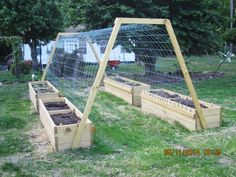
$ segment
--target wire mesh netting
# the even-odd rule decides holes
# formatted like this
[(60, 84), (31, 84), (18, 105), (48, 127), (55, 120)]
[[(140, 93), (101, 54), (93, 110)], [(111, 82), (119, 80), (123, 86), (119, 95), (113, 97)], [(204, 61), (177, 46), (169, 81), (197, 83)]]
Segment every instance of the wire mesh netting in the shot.
[[(111, 52), (106, 70), (106, 77), (115, 78), (120, 76), (145, 83), (150, 84), (152, 88), (163, 88), (177, 91), (184, 94), (188, 94), (188, 90), (185, 84), (183, 76), (169, 37), (165, 28), (152, 25), (122, 25), (117, 36), (116, 41)], [(60, 36), (58, 41), (56, 44), (56, 49), (48, 72), (47, 79), (61, 91), (64, 96), (69, 97), (83, 112), (92, 85), (95, 79), (99, 66), (99, 62), (102, 61), (105, 50), (112, 32), (112, 28), (103, 29), (75, 34), (67, 34)]]
[[(199, 98), (207, 101), (213, 103), (220, 105), (225, 108), (235, 109), (236, 101), (236, 91), (235, 87), (236, 81), (236, 57), (231, 57), (227, 59), (226, 55), (222, 56), (219, 51), (217, 55), (193, 56), (189, 57), (189, 60), (187, 64), (190, 70), (190, 74), (195, 84), (195, 88)], [(228, 54), (225, 51), (224, 54)]]

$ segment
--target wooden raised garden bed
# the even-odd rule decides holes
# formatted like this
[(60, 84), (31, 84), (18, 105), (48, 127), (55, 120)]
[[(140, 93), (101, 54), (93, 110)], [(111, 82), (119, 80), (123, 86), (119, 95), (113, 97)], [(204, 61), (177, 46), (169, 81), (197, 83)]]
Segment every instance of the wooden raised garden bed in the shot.
[(59, 97), (59, 92), (50, 82), (46, 81), (36, 81), (32, 82), (29, 82), (29, 93), (30, 99), (33, 104), (36, 111), (38, 112), (38, 99), (41, 98), (52, 98)]
[[(59, 98), (39, 99), (39, 107), (40, 119), (48, 137), (53, 147), (57, 151), (62, 151), (71, 147), (76, 131), (79, 125), (82, 114), (69, 100), (64, 97), (57, 97)], [(93, 133), (94, 128), (91, 121), (87, 119), (85, 130), (82, 136), (78, 147), (88, 147), (92, 145)]]
[(123, 99), (129, 103), (135, 106), (141, 106), (141, 101), (140, 94), (143, 90), (147, 90), (150, 89), (150, 85), (140, 82), (132, 80), (127, 78), (121, 77), (113, 77), (111, 78), (106, 78), (104, 79), (105, 87), (105, 91), (110, 93), (114, 95)]
[[(172, 122), (178, 122), (188, 129), (191, 130), (196, 130), (201, 129), (201, 127), (199, 119), (191, 98), (187, 96), (174, 92), (163, 89), (153, 89), (155, 90), (144, 91), (141, 93), (142, 111), (156, 115), (165, 120)], [(221, 107), (217, 105), (205, 102), (200, 100), (200, 102), (206, 121), (208, 128), (219, 127), (221, 123)]]

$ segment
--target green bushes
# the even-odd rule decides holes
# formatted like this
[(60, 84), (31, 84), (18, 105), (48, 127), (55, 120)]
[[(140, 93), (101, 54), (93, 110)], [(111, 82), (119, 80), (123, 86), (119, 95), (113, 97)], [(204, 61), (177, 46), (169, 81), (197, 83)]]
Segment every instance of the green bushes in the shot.
[[(32, 62), (31, 60), (27, 60), (22, 62), (19, 64), (19, 69), (20, 73), (25, 74), (29, 74), (32, 68)], [(11, 73), (14, 75), (16, 75), (16, 65), (17, 64), (13, 63), (10, 68)]]
[(234, 28), (235, 29), (230, 29), (226, 31), (223, 35), (223, 37), (226, 42), (230, 42), (235, 43), (236, 41), (236, 29)]

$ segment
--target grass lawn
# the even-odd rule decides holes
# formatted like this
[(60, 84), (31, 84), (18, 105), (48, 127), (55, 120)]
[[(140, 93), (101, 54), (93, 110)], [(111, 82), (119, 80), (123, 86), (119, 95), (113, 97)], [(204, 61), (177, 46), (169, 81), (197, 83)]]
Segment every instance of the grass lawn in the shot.
[[(236, 83), (236, 69), (224, 65), (221, 70), (228, 72), (224, 78), (208, 80), (197, 83), (197, 90), (199, 97), (207, 101), (216, 103), (223, 106), (223, 123), (222, 127), (194, 132), (189, 131), (179, 125), (171, 125), (166, 122), (161, 120), (154, 116), (143, 114), (140, 110), (129, 105), (120, 99), (107, 93), (101, 92), (97, 95), (96, 101), (91, 113), (90, 118), (96, 127), (97, 132), (94, 137), (94, 145), (89, 149), (83, 149), (71, 150), (61, 153), (49, 152), (45, 153), (45, 149), (44, 142), (39, 140), (40, 122), (38, 116), (34, 111), (28, 97), (28, 88), (27, 81), (31, 76), (25, 76), (20, 79), (16, 79), (9, 73), (0, 73), (0, 80), (3, 84), (0, 88), (0, 176), (112, 176), (194, 176), (198, 177), (203, 176), (236, 176)], [(178, 149), (183, 147), (191, 149), (199, 150), (200, 154), (195, 156), (181, 155), (176, 151), (171, 155), (165, 155), (165, 149)], [(191, 60), (193, 68), (201, 64), (205, 66), (204, 70), (209, 70), (204, 62), (201, 63), (195, 58)], [(208, 149), (212, 150), (210, 155), (203, 154)], [(221, 154), (218, 156), (214, 154), (220, 150)]]

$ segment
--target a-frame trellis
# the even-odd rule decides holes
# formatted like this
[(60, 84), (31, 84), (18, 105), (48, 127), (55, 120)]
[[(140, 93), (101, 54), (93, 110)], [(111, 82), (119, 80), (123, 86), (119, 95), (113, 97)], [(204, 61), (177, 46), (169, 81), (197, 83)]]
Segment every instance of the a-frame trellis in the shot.
[[(95, 50), (92, 49), (94, 55), (100, 64), (97, 74), (89, 95), (82, 117), (71, 147), (73, 148), (77, 146), (79, 143), (84, 130), (85, 126), (87, 120), (95, 99), (96, 94), (98, 90), (100, 83), (105, 73), (105, 69), (107, 65), (109, 58), (111, 52), (115, 43), (121, 25), (126, 24), (139, 24), (160, 25), (164, 25), (166, 29), (171, 42), (177, 59), (184, 77), (185, 81), (197, 112), (202, 128), (207, 128), (207, 126), (203, 112), (201, 107), (195, 90), (190, 76), (188, 70), (184, 61), (184, 58), (181, 51), (173, 29), (170, 20), (166, 19), (159, 19), (137, 18), (116, 18), (113, 29), (111, 34), (102, 60), (99, 60)], [(48, 64), (45, 69), (41, 80), (44, 81), (47, 73), (54, 54), (56, 49), (56, 45), (60, 36), (67, 35), (69, 33), (59, 33), (56, 40), (54, 47), (49, 58)], [(73, 35), (73, 33), (70, 34)]]

